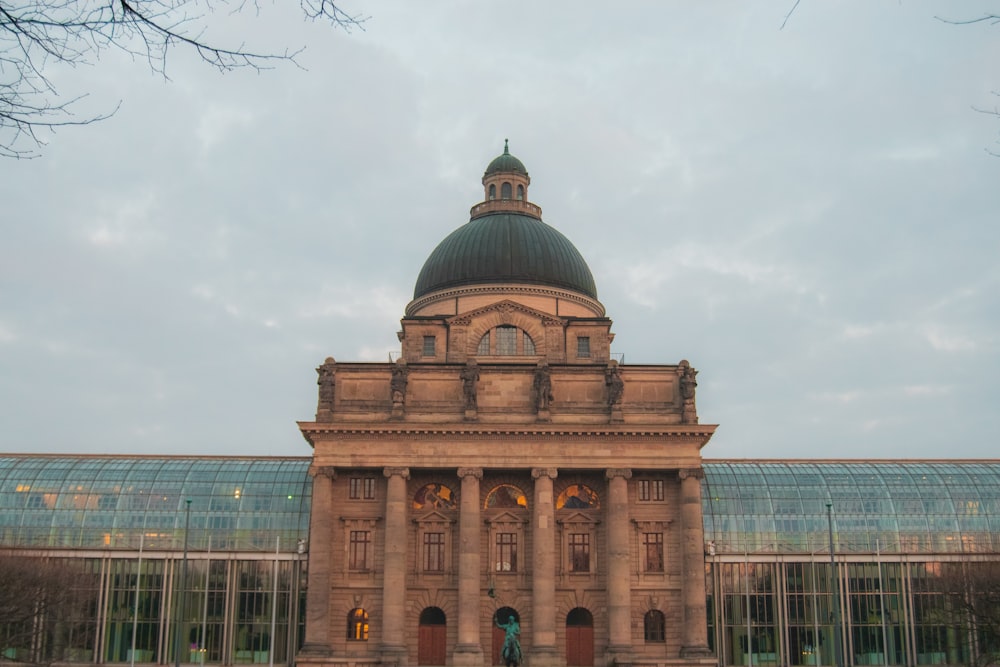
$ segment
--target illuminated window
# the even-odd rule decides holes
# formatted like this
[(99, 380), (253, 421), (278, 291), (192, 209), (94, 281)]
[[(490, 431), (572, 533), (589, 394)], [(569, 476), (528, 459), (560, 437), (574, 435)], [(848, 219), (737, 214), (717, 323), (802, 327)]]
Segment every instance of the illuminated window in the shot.
[(369, 628), (369, 614), (363, 609), (357, 608), (349, 612), (347, 620), (347, 639), (354, 641), (367, 641)]

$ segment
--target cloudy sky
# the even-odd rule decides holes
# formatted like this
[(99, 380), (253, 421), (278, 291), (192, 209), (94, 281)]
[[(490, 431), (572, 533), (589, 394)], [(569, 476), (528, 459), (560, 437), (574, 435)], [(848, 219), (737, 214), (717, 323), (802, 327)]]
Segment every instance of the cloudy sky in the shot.
[(274, 52), (305, 46), (298, 62), (269, 71), (220, 74), (180, 51), (171, 53), (167, 82), (121, 54), (107, 53), (94, 65), (49, 71), (65, 95), (85, 93), (81, 113), (120, 109), (107, 121), (50, 134), (38, 160), (0, 160), (0, 449), (9, 452), (310, 455), (294, 421), (311, 419), (315, 406), (315, 371), (322, 359), (383, 361), (398, 348), (395, 332), (423, 260), (483, 196), (479, 178), (506, 138), (532, 174), (531, 198), (588, 259), (626, 364), (689, 361), (700, 370), (698, 399), (701, 422), (721, 424), (704, 454), (709, 457), (997, 457), (1000, 432), (1000, 156), (1000, 120), (972, 109), (1000, 103), (1000, 26), (944, 24), (998, 11), (998, 3), (894, 0), (802, 1), (782, 30), (791, 2), (521, 2), (344, 0), (343, 8), (371, 16), (362, 30), (345, 31), (303, 21), (295, 3), (262, 4), (259, 15), (217, 13), (206, 20), (208, 38)]

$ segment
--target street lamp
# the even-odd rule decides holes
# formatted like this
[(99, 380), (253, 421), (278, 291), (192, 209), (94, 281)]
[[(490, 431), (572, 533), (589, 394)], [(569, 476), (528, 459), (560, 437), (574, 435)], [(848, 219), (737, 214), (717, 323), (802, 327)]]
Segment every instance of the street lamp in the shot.
[(175, 667), (180, 667), (181, 659), (182, 638), (181, 636), (183, 612), (186, 588), (188, 547), (188, 535), (190, 516), (191, 499), (185, 500), (185, 524), (183, 538), (183, 553), (182, 566), (177, 607), (175, 618), (176, 627), (175, 630)]
[(834, 653), (836, 667), (843, 667), (843, 662), (841, 646), (841, 632), (839, 616), (839, 581), (837, 576), (832, 521), (832, 502), (826, 503), (828, 522), (828, 529), (831, 569), (831, 576), (832, 608), (831, 614), (833, 625)]

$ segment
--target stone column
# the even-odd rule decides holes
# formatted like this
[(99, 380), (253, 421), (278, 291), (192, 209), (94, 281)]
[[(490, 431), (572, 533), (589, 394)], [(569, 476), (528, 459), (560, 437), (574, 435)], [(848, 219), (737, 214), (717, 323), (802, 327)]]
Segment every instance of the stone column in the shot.
[(305, 636), (300, 655), (322, 657), (331, 655), (330, 577), (334, 514), (333, 509), (333, 481), (336, 477), (334, 468), (311, 465), (308, 472), (313, 481), (309, 536), (308, 571), (308, 591), (305, 613), (306, 617)]
[(632, 655), (631, 616), (631, 598), (629, 528), (629, 514), (627, 481), (631, 476), (631, 469), (607, 469), (606, 474), (608, 481), (608, 528), (607, 532), (609, 645), (608, 650), (609, 663), (630, 663)]
[(384, 566), (382, 600), (382, 642), (380, 648), (384, 665), (405, 664), (407, 656), (405, 625), (406, 583), (406, 550), (407, 546), (406, 519), (406, 481), (409, 477), (409, 468), (386, 468), (383, 473), (388, 479), (385, 510)]
[(483, 473), (481, 468), (458, 468), (458, 475), (461, 479), (459, 534), (458, 593), (458, 636), (452, 664), (459, 666), (479, 666), (483, 664), (483, 652), (480, 640), (480, 582), (481, 560), (480, 483)]
[(682, 555), (683, 565), (682, 596), (684, 607), (684, 618), (680, 657), (699, 657), (711, 655), (707, 642), (706, 595), (706, 581), (704, 551), (704, 535), (701, 500), (701, 480), (704, 475), (702, 468), (678, 470), (681, 488), (680, 501), (680, 512), (682, 535)]
[(559, 664), (560, 660), (556, 642), (555, 610), (556, 538), (554, 511), (553, 480), (558, 476), (555, 468), (537, 468), (532, 470), (534, 480), (533, 519), (533, 560), (532, 567), (533, 605), (531, 636), (532, 640), (528, 660), (531, 667), (541, 667)]

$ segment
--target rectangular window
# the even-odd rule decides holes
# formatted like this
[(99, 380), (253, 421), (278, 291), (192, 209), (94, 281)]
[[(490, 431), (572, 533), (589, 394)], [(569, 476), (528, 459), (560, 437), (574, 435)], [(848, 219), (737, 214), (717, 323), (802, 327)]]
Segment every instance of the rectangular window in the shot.
[(369, 568), (369, 558), (371, 542), (371, 535), (370, 531), (351, 531), (349, 543), (349, 569), (356, 571), (367, 571)]
[(364, 478), (350, 478), (349, 499), (362, 499), (370, 500), (375, 499), (375, 478), (369, 477)]
[(517, 572), (517, 537), (516, 533), (497, 533), (496, 538), (496, 571), (501, 572)]
[(577, 338), (577, 358), (589, 358), (591, 354), (590, 347), (590, 337), (581, 336)]
[(422, 356), (427, 357), (432, 357), (436, 356), (436, 336), (423, 336), (423, 345)]
[(517, 334), (518, 330), (512, 326), (501, 326), (496, 328), (497, 346), (497, 354), (500, 355), (512, 356), (517, 354)]
[(570, 572), (590, 572), (590, 533), (570, 533), (569, 548)]
[(639, 501), (664, 501), (664, 484), (663, 480), (639, 480)]
[(444, 534), (439, 532), (424, 533), (423, 546), (423, 559), (425, 572), (444, 572)]
[(643, 533), (643, 542), (645, 554), (645, 572), (664, 572), (663, 533)]

